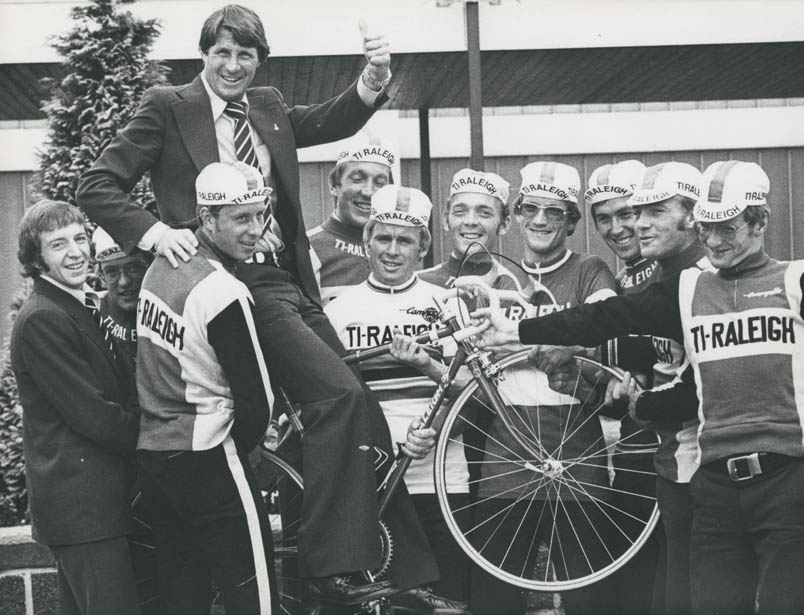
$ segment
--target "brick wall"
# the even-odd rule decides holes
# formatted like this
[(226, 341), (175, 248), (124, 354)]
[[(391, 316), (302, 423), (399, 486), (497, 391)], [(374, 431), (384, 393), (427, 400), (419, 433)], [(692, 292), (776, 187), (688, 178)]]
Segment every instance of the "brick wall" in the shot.
[(56, 584), (55, 566), (51, 553), (47, 548), (32, 542), (29, 525), (9, 528), (0, 528), (0, 615), (58, 615), (58, 595)]

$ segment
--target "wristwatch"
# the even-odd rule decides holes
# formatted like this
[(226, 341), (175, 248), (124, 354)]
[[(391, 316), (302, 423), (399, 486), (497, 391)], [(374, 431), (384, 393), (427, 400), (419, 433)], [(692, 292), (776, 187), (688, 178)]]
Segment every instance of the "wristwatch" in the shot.
[(390, 69), (389, 70), (386, 78), (382, 80), (377, 80), (370, 74), (368, 70), (364, 70), (362, 74), (362, 79), (365, 86), (374, 91), (381, 91), (390, 82), (392, 75)]

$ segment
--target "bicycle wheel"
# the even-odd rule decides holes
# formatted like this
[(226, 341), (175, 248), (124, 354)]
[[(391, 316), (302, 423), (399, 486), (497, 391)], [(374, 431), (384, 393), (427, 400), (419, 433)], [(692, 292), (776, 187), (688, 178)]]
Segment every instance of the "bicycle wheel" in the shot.
[(298, 530), (300, 525), (303, 488), (302, 476), (288, 462), (274, 452), (262, 449), (259, 463), (254, 469), (258, 484), (263, 493), (271, 525), (273, 541), (275, 574), (277, 582), (280, 603), (278, 613), (285, 615), (304, 613), (302, 604), (304, 586), (298, 575), (297, 561), (298, 547)]
[[(622, 567), (648, 539), (659, 518), (654, 492), (655, 474), (651, 463), (657, 440), (655, 433), (638, 428), (621, 437), (618, 421), (601, 415), (603, 395), (608, 380), (621, 376), (614, 370), (582, 357), (575, 357), (550, 378), (531, 365), (525, 350), (501, 360), (493, 378), (503, 406), (497, 407), (480, 390), (476, 381), (470, 382), (459, 395), (446, 417), (437, 445), (434, 467), (437, 496), (450, 531), (467, 554), (485, 571), (506, 582), (531, 590), (556, 591), (576, 589), (598, 581)], [(459, 509), (452, 509), (446, 496), (447, 465), (456, 458), (469, 465), (471, 503)], [(649, 446), (636, 451), (628, 444), (651, 432)]]

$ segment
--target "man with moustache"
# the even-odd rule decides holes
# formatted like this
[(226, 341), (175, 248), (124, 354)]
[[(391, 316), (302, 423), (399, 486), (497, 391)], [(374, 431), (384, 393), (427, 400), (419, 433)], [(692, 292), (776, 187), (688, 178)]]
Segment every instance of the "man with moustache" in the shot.
[(335, 209), (326, 221), (308, 232), (311, 248), (311, 259), (324, 306), (346, 288), (362, 283), (368, 278), (369, 268), (363, 245), (363, 229), (368, 221), (372, 195), (381, 188), (393, 182), (393, 169), (397, 162), (397, 156), (390, 142), (370, 133), (361, 131), (350, 140), (343, 151), (339, 152), (337, 161), (329, 176), (330, 193), (334, 198)]

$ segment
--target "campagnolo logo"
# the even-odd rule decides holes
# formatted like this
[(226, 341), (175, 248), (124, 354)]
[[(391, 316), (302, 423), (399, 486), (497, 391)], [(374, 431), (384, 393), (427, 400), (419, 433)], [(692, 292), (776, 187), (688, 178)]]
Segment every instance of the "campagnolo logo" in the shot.
[(429, 307), (424, 309), (419, 309), (411, 307), (406, 310), (406, 314), (417, 315), (422, 316), (424, 320), (430, 323), (436, 323), (439, 319), (439, 313), (437, 309), (433, 307)]

